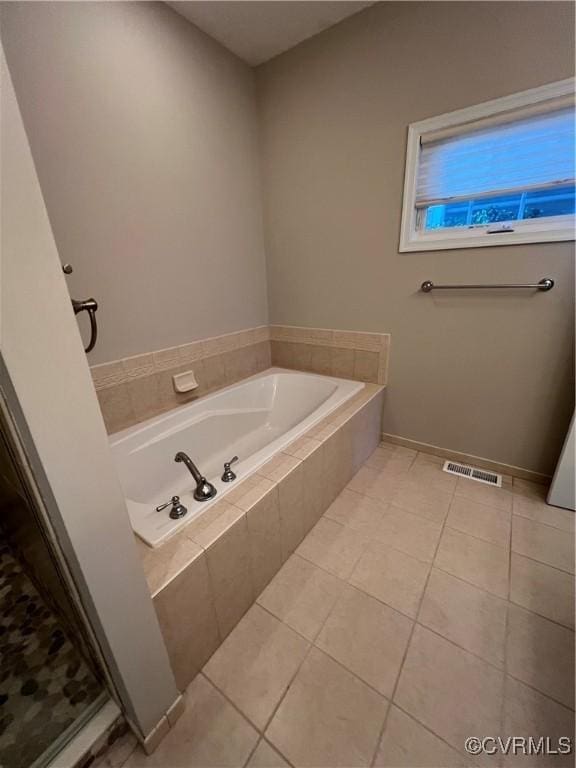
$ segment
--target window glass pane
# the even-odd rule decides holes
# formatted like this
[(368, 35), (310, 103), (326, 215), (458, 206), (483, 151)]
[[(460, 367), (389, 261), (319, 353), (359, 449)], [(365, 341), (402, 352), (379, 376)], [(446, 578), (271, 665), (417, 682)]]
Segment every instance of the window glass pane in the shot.
[(480, 226), (488, 226), (493, 223), (519, 220), (523, 220), (573, 214), (576, 212), (576, 198), (574, 184), (557, 187), (516, 193), (431, 206), (425, 207), (424, 229), (429, 230), (448, 228)]
[(473, 225), (488, 225), (494, 222), (499, 222), (517, 220), (521, 202), (521, 194), (502, 196), (482, 199), (472, 203), (472, 214), (470, 223)]
[(575, 213), (575, 190), (574, 185), (545, 190), (527, 192), (523, 214), (524, 219), (540, 218), (549, 216), (568, 215)]

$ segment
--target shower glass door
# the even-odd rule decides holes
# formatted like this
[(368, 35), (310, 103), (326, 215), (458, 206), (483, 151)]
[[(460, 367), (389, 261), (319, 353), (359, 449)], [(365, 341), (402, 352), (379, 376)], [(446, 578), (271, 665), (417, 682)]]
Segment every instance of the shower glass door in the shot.
[(83, 623), (34, 499), (7, 433), (3, 430), (0, 434), (0, 767), (5, 768), (38, 768), (48, 764), (108, 698), (97, 662), (83, 631)]

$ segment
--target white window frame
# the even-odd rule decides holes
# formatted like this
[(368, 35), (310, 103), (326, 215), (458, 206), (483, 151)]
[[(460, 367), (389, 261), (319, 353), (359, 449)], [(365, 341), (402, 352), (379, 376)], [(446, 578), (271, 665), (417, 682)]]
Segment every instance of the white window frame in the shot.
[(515, 231), (499, 233), (487, 232), (497, 226), (504, 226), (506, 222), (469, 228), (460, 228), (423, 231), (417, 227), (416, 190), (422, 135), (442, 129), (451, 128), (478, 120), (561, 97), (574, 95), (575, 78), (563, 80), (414, 123), (409, 125), (408, 134), (399, 252), (440, 250), (557, 241), (575, 240), (575, 217), (570, 215), (510, 222)]

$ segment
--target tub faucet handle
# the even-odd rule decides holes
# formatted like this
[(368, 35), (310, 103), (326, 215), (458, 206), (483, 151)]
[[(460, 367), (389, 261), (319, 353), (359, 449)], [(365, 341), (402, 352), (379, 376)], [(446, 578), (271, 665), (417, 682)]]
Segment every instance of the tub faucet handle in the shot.
[(168, 516), (172, 519), (178, 519), (182, 517), (187, 513), (187, 509), (184, 505), (180, 503), (180, 496), (173, 496), (171, 500), (156, 507), (156, 511), (162, 511), (171, 505), (172, 507)]
[(232, 464), (238, 461), (238, 456), (234, 456), (230, 461), (224, 463), (224, 471), (221, 480), (224, 482), (230, 482), (236, 479), (237, 475), (231, 470), (231, 464)]

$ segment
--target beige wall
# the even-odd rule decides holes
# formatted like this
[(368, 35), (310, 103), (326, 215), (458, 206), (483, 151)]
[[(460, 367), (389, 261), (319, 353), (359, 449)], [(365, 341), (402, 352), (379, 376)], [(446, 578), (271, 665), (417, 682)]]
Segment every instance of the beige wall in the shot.
[[(384, 424), (386, 432), (542, 472), (552, 471), (573, 407), (574, 250), (571, 243), (399, 254), (398, 248), (407, 125), (411, 122), (574, 75), (574, 9), (568, 2), (383, 3), (364, 11), (257, 69), (263, 129), (269, 301), (273, 323), (391, 332), (391, 358)], [(553, 276), (557, 286), (548, 294), (423, 295), (417, 289), (425, 278), (439, 282), (530, 281)]]
[(67, 281), (75, 298), (95, 297), (99, 302), (99, 343), (88, 359), (92, 364), (259, 325), (267, 322), (266, 286), (257, 155), (257, 131), (252, 70), (162, 3), (56, 3), (2, 3), (2, 21), (4, 45), (61, 259), (74, 265), (74, 273)]

